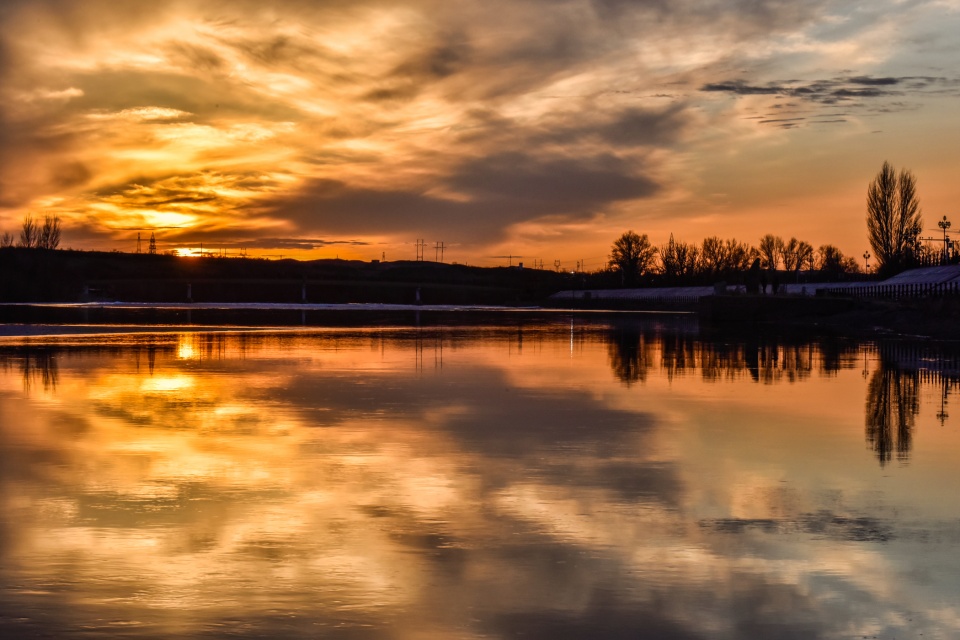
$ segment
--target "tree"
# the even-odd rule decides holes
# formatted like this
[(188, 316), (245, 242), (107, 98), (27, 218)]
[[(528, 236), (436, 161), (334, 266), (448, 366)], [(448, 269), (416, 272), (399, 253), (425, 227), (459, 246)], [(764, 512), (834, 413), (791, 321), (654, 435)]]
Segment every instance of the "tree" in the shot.
[(902, 169), (899, 173), (885, 161), (880, 171), (868, 186), (867, 201), (867, 219), (868, 239), (878, 264), (878, 271), (888, 274), (897, 272), (912, 265), (915, 261), (922, 223), (920, 207), (916, 191), (916, 179), (910, 171)]
[(726, 257), (726, 266), (725, 270), (731, 272), (741, 272), (747, 270), (757, 256), (757, 250), (748, 244), (739, 242), (735, 238), (726, 240), (724, 250)]
[(759, 254), (761, 261), (761, 266), (769, 270), (774, 270), (778, 269), (781, 259), (784, 255), (785, 247), (783, 239), (777, 236), (770, 234), (766, 234), (761, 239), (758, 248)]
[(23, 220), (20, 236), (19, 246), (26, 248), (36, 248), (40, 230), (33, 218), (31, 214), (27, 214)]
[(815, 268), (815, 255), (814, 248), (808, 243), (804, 241), (799, 241), (796, 250), (796, 269), (799, 270), (806, 268), (811, 270)]
[(5, 248), (14, 246), (15, 242), (14, 235), (7, 231), (4, 231), (0, 240), (0, 247)]
[(798, 272), (806, 268), (813, 269), (815, 262), (814, 249), (810, 244), (804, 241), (792, 237), (784, 245), (782, 256), (784, 270), (790, 272)]
[(718, 237), (714, 236), (704, 239), (700, 249), (700, 270), (704, 275), (718, 276), (735, 272), (746, 271), (757, 256), (757, 250), (745, 243), (739, 242), (735, 239), (722, 240)]
[(699, 253), (700, 257), (700, 269), (702, 273), (709, 275), (716, 275), (725, 270), (727, 262), (727, 257), (725, 248), (722, 240), (716, 236), (711, 236), (703, 240)]
[(823, 272), (836, 276), (846, 273), (857, 273), (859, 270), (859, 265), (855, 258), (851, 257), (845, 256), (840, 249), (831, 244), (821, 245), (818, 251), (818, 269)]
[(658, 249), (661, 265), (661, 272), (668, 282), (693, 275), (696, 269), (698, 254), (697, 246), (681, 242), (676, 242), (672, 233), (671, 234), (668, 243)]
[(649, 270), (653, 263), (656, 251), (650, 242), (646, 234), (639, 235), (630, 229), (614, 241), (609, 259), (610, 266), (617, 268), (621, 273), (623, 285), (630, 286), (635, 285), (638, 278)]
[(40, 248), (55, 250), (59, 245), (62, 233), (61, 222), (58, 216), (50, 216), (45, 216), (43, 225), (39, 231), (36, 246)]

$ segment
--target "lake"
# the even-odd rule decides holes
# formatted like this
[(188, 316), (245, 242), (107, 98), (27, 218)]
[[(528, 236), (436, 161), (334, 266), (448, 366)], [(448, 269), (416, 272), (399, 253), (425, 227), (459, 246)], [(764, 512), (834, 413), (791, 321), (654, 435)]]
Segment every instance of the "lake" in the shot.
[(957, 350), (926, 343), (789, 336), (705, 334), (688, 315), (517, 314), (482, 318), (326, 328), (104, 334), (0, 339), (0, 632), (4, 637), (269, 638), (955, 638), (960, 636), (960, 407), (956, 407), (960, 362)]

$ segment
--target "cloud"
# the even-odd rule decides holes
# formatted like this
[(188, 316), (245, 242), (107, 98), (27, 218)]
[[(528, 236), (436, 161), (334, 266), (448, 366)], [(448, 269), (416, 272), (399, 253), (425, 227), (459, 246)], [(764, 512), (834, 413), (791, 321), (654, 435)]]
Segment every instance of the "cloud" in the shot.
[[(879, 116), (922, 108), (930, 99), (956, 96), (959, 84), (934, 64), (895, 65), (896, 52), (923, 40), (915, 29), (898, 39), (881, 40), (885, 26), (909, 15), (908, 6), (866, 10), (842, 0), (797, 3), (784, 0), (590, 0), (440, 3), (435, 0), (281, 1), (268, 5), (246, 0), (226, 4), (214, 0), (123, 3), (40, 0), (3, 3), (0, 39), (0, 215), (17, 219), (25, 210), (54, 203), (60, 213), (91, 224), (103, 220), (102, 236), (109, 237), (124, 214), (141, 221), (143, 207), (191, 209), (189, 227), (196, 232), (328, 235), (415, 234), (428, 230), (485, 243), (519, 237), (517, 227), (569, 221), (621, 226), (640, 210), (688, 218), (703, 214), (697, 192), (718, 149), (740, 144), (744, 116), (782, 129), (829, 123), (838, 131), (864, 114)], [(274, 175), (273, 188), (259, 193), (215, 187), (219, 175)], [(165, 194), (113, 188), (135, 182), (147, 188), (176, 175), (191, 185)], [(823, 112), (841, 104), (847, 122)], [(733, 102), (764, 110), (744, 115)]]
[(463, 160), (449, 174), (434, 177), (437, 186), (450, 195), (440, 195), (427, 188), (391, 189), (357, 186), (334, 180), (312, 180), (293, 196), (281, 196), (269, 204), (267, 210), (271, 216), (294, 220), (303, 231), (315, 230), (336, 234), (395, 234), (408, 230), (441, 232), (450, 240), (493, 242), (502, 238), (510, 225), (549, 216), (582, 219), (615, 202), (650, 197), (660, 189), (656, 181), (635, 168), (630, 162), (610, 154), (576, 158), (559, 155), (508, 152)]
[[(853, 99), (894, 97), (924, 92), (942, 85), (955, 83), (944, 77), (879, 77), (858, 76), (846, 78), (842, 77), (802, 83), (796, 81), (782, 82), (773, 82), (762, 85), (753, 85), (741, 80), (735, 80), (704, 84), (699, 89), (703, 92), (727, 93), (744, 96), (755, 95), (779, 95), (826, 104), (830, 104)], [(896, 89), (880, 87), (900, 87)]]

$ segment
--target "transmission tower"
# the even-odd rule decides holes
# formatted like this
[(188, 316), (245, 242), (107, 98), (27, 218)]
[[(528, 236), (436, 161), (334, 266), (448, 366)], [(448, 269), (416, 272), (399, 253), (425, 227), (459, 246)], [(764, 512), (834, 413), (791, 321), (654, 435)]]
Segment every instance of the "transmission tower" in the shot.
[(156, 234), (152, 233), (151, 234), (148, 247), (148, 253), (151, 255), (156, 255), (157, 251), (155, 235)]

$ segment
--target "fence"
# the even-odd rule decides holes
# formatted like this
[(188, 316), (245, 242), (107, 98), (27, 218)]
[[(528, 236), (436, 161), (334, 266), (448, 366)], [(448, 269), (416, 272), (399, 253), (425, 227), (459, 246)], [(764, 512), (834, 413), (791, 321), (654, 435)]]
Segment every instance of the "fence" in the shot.
[(818, 290), (818, 295), (823, 295), (837, 297), (851, 297), (861, 299), (909, 299), (939, 297), (960, 297), (960, 283), (955, 282), (938, 283), (894, 284), (851, 287), (825, 288)]

